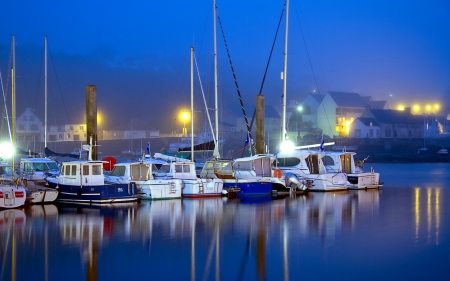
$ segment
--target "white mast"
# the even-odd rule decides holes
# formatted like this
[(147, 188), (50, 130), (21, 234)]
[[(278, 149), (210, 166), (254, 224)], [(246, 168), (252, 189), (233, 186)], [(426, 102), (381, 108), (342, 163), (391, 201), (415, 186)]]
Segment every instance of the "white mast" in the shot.
[(12, 148), (14, 152), (12, 159), (12, 165), (14, 168), (14, 155), (16, 151), (15, 144), (15, 119), (16, 115), (15, 100), (15, 72), (16, 68), (15, 61), (15, 36), (12, 36), (12, 45), (13, 67), (11, 71), (12, 83), (12, 98), (11, 96), (12, 102), (12, 131), (12, 139), (11, 137), (12, 144)]
[(47, 147), (47, 93), (48, 89), (47, 84), (47, 38), (48, 37), (44, 36), (44, 61), (45, 59), (44, 74), (45, 79), (44, 86), (44, 93), (45, 99), (44, 97), (45, 104), (44, 109), (45, 113), (44, 124), (44, 147)]
[(283, 143), (286, 139), (287, 134), (286, 127), (286, 101), (287, 79), (287, 65), (288, 43), (288, 33), (289, 11), (289, 0), (286, 0), (285, 22), (285, 33), (284, 54), (284, 64), (283, 77), (282, 75), (283, 81), (283, 91), (282, 112), (282, 141)]
[(194, 108), (193, 106), (194, 102), (193, 98), (194, 92), (194, 48), (192, 45), (190, 49), (191, 57), (191, 104), (191, 159), (194, 163)]
[(217, 58), (217, 43), (216, 36), (217, 38), (216, 29), (217, 29), (216, 24), (216, 0), (213, 0), (213, 20), (214, 26), (213, 24), (214, 34), (214, 79), (215, 101), (215, 137), (214, 135), (215, 141), (215, 146), (213, 154), (213, 157), (218, 158), (220, 158), (220, 154), (218, 149), (219, 135), (219, 125), (218, 120), (219, 116), (218, 111), (218, 73)]

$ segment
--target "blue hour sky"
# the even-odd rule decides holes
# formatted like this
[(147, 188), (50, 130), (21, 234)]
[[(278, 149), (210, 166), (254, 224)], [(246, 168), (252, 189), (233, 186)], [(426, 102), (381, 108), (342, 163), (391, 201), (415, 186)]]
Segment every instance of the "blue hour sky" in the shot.
[[(18, 115), (27, 107), (32, 107), (43, 120), (43, 34), (48, 37), (49, 51), (49, 123), (81, 123), (85, 105), (85, 85), (97, 85), (98, 108), (107, 118), (106, 127), (135, 125), (151, 129), (169, 130), (176, 126), (177, 112), (190, 106), (189, 69), (189, 48), (194, 45), (202, 83), (211, 108), (213, 95), (213, 47), (212, 0), (156, 1), (44, 1), (18, 0), (0, 2), (0, 68), (4, 87), (8, 86), (8, 72), (12, 35), (16, 37), (17, 101)], [(387, 100), (390, 106), (445, 102), (450, 95), (450, 2), (446, 0), (418, 1), (365, 1), (349, 0), (337, 1), (313, 0), (306, 1), (290, 0), (288, 83), (287, 100), (300, 100), (313, 91), (324, 94), (328, 91), (344, 91), (370, 95), (376, 100)], [(237, 80), (246, 105), (252, 106), (259, 91), (280, 16), (284, 4), (284, 0), (217, 0), (218, 13), (221, 19)], [(267, 105), (279, 106), (283, 87), (280, 74), (283, 69), (284, 18), (279, 31), (263, 91)], [(227, 107), (239, 113), (240, 107), (221, 31), (218, 25), (218, 50), (220, 107)], [(196, 99), (200, 100), (200, 83), (196, 82)]]

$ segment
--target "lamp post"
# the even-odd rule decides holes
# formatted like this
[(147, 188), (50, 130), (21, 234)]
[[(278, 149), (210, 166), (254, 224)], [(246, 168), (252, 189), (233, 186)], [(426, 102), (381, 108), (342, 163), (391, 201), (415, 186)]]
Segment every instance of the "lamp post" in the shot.
[(185, 136), (187, 136), (186, 121), (188, 120), (189, 116), (188, 112), (183, 112), (181, 116), (183, 121), (183, 136), (187, 137)]
[(297, 142), (298, 146), (299, 144), (301, 136), (300, 138), (300, 132), (298, 124), (299, 122), (299, 114), (301, 117), (301, 114), (303, 110), (302, 104), (301, 106), (300, 104), (297, 108), (297, 116), (296, 120), (297, 134)]

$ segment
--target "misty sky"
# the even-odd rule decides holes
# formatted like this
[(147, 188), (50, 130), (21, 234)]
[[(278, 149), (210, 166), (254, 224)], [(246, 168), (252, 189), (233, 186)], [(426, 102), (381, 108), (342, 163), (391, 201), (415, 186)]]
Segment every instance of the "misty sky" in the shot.
[[(84, 121), (85, 101), (85, 87), (92, 84), (97, 86), (98, 111), (104, 114), (107, 120), (103, 125), (107, 128), (128, 127), (169, 131), (179, 127), (177, 112), (190, 107), (190, 45), (195, 47), (202, 83), (211, 107), (213, 107), (213, 35), (212, 0), (158, 1), (30, 1), (0, 1), (0, 68), (4, 87), (11, 85), (8, 75), (12, 35), (16, 36), (16, 89), (18, 115), (27, 107), (34, 108), (37, 115), (44, 120), (43, 34), (47, 35), (49, 47), (48, 69), (50, 124), (78, 123)], [(299, 100), (310, 92), (343, 91), (371, 95), (376, 100), (388, 100), (391, 109), (399, 104), (410, 105), (414, 102), (441, 102), (450, 96), (450, 2), (446, 0), (418, 1), (360, 1), (290, 0), (288, 84), (287, 100)], [(245, 104), (252, 105), (259, 91), (278, 23), (284, 4), (284, 0), (217, 0), (217, 5), (237, 79)], [(283, 87), (280, 73), (283, 69), (284, 18), (278, 36), (263, 91), (267, 104), (279, 106)], [(220, 106), (227, 106), (239, 113), (240, 107), (221, 31), (218, 24), (218, 49)], [(203, 113), (198, 81), (196, 77), (196, 108)]]

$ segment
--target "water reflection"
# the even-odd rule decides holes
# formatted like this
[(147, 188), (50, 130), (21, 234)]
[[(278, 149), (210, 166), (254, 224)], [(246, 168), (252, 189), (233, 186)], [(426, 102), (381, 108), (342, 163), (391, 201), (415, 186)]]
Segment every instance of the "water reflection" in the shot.
[[(422, 189), (417, 187), (414, 189), (414, 193), (415, 227), (415, 238), (416, 244), (419, 243), (421, 224), (426, 224), (426, 236), (428, 245), (432, 244), (437, 245), (439, 244), (440, 221), (441, 205), (441, 188), (430, 188)], [(422, 209), (426, 210), (426, 215), (422, 210)], [(426, 218), (426, 220), (421, 221)]]
[[(142, 277), (144, 271), (153, 279), (228, 280), (286, 280), (331, 278), (344, 270), (347, 277), (356, 277), (365, 270), (369, 270), (374, 262), (389, 264), (389, 268), (403, 268), (395, 265), (410, 246), (439, 245), (445, 235), (442, 229), (442, 204), (447, 201), (442, 188), (418, 187), (413, 188), (317, 193), (279, 197), (185, 199), (179, 200), (145, 201), (139, 204), (90, 206), (70, 205), (35, 205), (22, 209), (0, 211), (0, 228), (2, 264), (1, 280), (98, 280), (103, 279), (122, 280)], [(307, 270), (313, 266), (327, 270)], [(384, 256), (387, 251), (392, 252), (392, 257)], [(374, 274), (373, 279), (381, 277)]]

